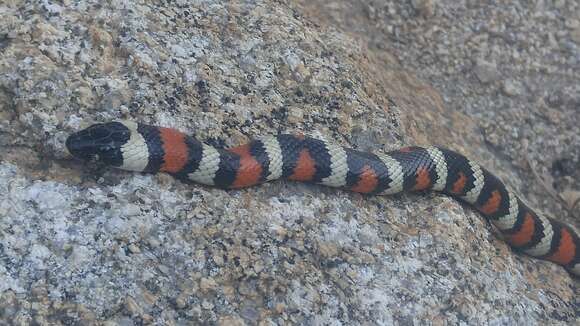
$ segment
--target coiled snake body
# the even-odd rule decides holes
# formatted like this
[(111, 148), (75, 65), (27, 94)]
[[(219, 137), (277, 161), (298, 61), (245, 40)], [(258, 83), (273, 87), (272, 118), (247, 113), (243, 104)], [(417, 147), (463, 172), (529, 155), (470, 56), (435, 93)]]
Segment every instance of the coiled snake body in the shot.
[(258, 139), (244, 145), (227, 149), (218, 149), (203, 143), (174, 129), (164, 128), (124, 121), (97, 124), (69, 136), (65, 144), (72, 155), (83, 160), (95, 160), (125, 170), (155, 173), (166, 172), (178, 178), (227, 189), (246, 187), (282, 178), (291, 180), (315, 183), (366, 194), (391, 194), (408, 191), (436, 190), (470, 204), (492, 223), (503, 234), (506, 241), (516, 250), (537, 258), (551, 261), (561, 265), (573, 275), (580, 276), (580, 239), (577, 232), (569, 225), (536, 213), (525, 204), (495, 176), (464, 156), (446, 149), (435, 147), (409, 147), (383, 154), (372, 154), (338, 146), (313, 138), (295, 135), (281, 135)]

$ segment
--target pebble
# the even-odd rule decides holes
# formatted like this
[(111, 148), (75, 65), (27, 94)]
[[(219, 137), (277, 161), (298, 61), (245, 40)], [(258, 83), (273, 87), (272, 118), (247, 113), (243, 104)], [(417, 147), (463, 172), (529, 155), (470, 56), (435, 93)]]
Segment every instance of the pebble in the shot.
[(301, 108), (297, 107), (293, 107), (289, 109), (288, 120), (288, 122), (296, 124), (302, 123), (303, 121), (303, 111)]
[(524, 92), (523, 87), (523, 85), (519, 82), (514, 80), (508, 79), (503, 82), (502, 86), (502, 90), (505, 95), (512, 97), (519, 96)]
[(128, 247), (129, 251), (134, 254), (140, 253), (141, 252), (140, 248), (136, 245), (134, 244), (130, 244)]
[(131, 297), (127, 297), (125, 300), (125, 307), (130, 314), (134, 316), (138, 316), (143, 314), (143, 311), (136, 301)]
[(493, 62), (488, 62), (482, 59), (478, 59), (475, 64), (474, 68), (474, 72), (480, 81), (480, 82), (484, 84), (488, 84), (496, 81), (501, 77), (498, 70), (496, 64), (492, 63)]
[(433, 0), (411, 0), (411, 4), (416, 11), (421, 15), (427, 18), (434, 16), (435, 4)]
[(200, 282), (200, 290), (205, 293), (206, 293), (215, 289), (216, 289), (217, 285), (216, 281), (212, 278), (202, 278)]
[(210, 310), (213, 309), (214, 305), (214, 304), (209, 301), (205, 300), (201, 302), (203, 303), (202, 304), (201, 307), (206, 310)]

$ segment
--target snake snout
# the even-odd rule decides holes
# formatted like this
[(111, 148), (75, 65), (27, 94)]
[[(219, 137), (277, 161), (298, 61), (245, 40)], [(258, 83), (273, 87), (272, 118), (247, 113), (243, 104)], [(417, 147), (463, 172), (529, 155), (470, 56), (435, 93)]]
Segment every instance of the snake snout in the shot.
[(66, 140), (66, 147), (70, 154), (76, 158), (83, 160), (90, 160), (94, 157), (95, 151), (94, 144), (87, 136), (86, 130), (84, 130), (79, 132), (71, 134)]

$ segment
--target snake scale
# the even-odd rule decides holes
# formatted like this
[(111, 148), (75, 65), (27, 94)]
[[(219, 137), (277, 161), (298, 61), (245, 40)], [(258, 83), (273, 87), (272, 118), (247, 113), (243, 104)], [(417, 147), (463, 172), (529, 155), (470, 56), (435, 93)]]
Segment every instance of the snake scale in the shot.
[(335, 145), (322, 140), (298, 135), (285, 134), (257, 139), (243, 145), (227, 149), (219, 149), (201, 142), (177, 130), (141, 124), (129, 121), (116, 121), (96, 124), (69, 136), (65, 145), (73, 156), (82, 160), (92, 160), (125, 170), (154, 173), (165, 172), (181, 179), (226, 189), (247, 187), (274, 180), (283, 179), (314, 183), (341, 188), (364, 194), (393, 194), (405, 191), (417, 191), (432, 190), (447, 194), (474, 207), (499, 230), (511, 247), (530, 256), (554, 262), (563, 266), (571, 275), (580, 276), (580, 239), (578, 234), (571, 226), (534, 212), (495, 176), (473, 161), (458, 153), (440, 147), (408, 147), (382, 154), (367, 153)]

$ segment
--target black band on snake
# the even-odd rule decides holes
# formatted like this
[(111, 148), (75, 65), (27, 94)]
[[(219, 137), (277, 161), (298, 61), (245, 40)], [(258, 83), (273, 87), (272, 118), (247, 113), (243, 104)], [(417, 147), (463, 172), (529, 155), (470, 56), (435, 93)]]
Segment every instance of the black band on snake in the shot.
[(438, 147), (409, 147), (382, 154), (374, 154), (341, 147), (313, 138), (295, 135), (281, 135), (254, 140), (247, 144), (227, 149), (218, 149), (203, 143), (174, 129), (164, 128), (124, 121), (98, 124), (71, 135), (65, 142), (69, 152), (77, 158), (84, 160), (95, 160), (121, 169), (151, 173), (166, 172), (178, 178), (226, 189), (247, 187), (278, 179), (284, 179), (321, 184), (366, 194), (391, 194), (407, 191), (433, 190), (447, 194), (474, 207), (500, 231), (508, 243), (516, 250), (537, 258), (551, 261), (561, 265), (573, 275), (580, 276), (580, 239), (577, 232), (571, 226), (536, 213), (523, 202), (495, 176), (461, 154)]

